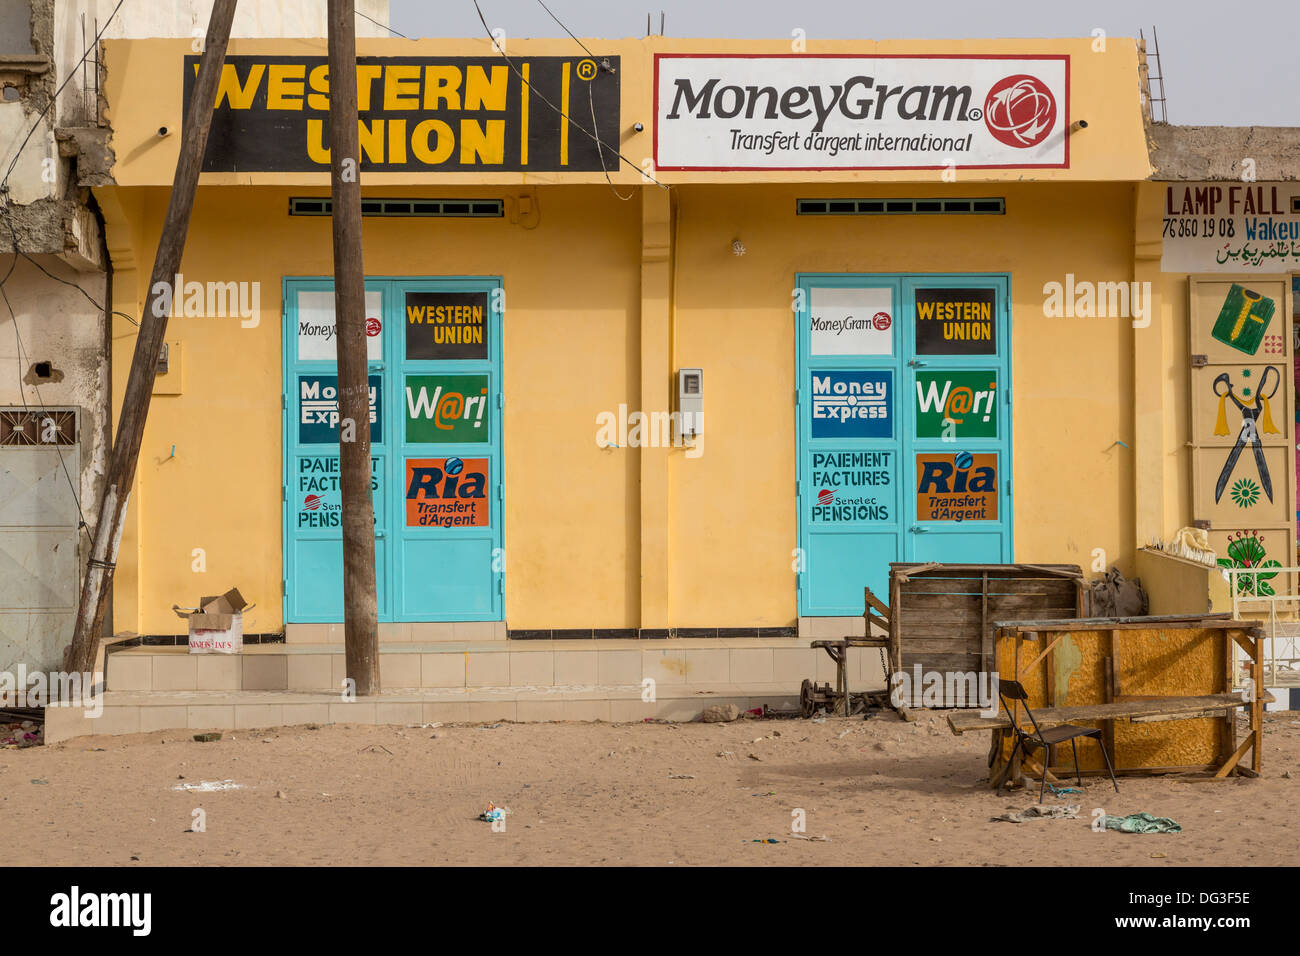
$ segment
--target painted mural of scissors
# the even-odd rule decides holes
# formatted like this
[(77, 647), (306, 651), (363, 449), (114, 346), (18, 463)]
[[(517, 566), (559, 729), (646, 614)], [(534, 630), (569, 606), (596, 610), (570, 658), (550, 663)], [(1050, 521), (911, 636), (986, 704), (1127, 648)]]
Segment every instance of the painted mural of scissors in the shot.
[[(1228, 373), (1222, 373), (1214, 380), (1213, 391), (1216, 396), (1230, 398), (1242, 415), (1242, 425), (1237, 439), (1216, 482), (1215, 497), (1216, 504), (1221, 499), (1244, 447), (1250, 443), (1256, 463), (1261, 485), (1269, 501), (1273, 502), (1273, 490), (1258, 429), (1258, 420), (1267, 400), (1276, 393), (1280, 385), (1280, 373), (1273, 366), (1266, 366), (1262, 375), (1253, 402), (1248, 405), (1243, 403), (1234, 392), (1233, 385)], [(1266, 392), (1270, 372), (1273, 373), (1272, 390)], [(1220, 383), (1225, 383), (1226, 391), (1220, 391)]]

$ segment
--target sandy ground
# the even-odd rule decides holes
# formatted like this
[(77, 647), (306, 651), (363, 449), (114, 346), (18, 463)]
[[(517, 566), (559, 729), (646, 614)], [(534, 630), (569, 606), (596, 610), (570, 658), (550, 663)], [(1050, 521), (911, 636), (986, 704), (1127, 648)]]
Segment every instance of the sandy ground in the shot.
[[(1048, 803), (1081, 802), (1081, 819), (991, 823), (989, 817), (1036, 801), (1022, 792), (996, 797), (985, 783), (986, 735), (954, 737), (940, 714), (924, 714), (910, 726), (887, 714), (868, 720), (745, 720), (727, 724), (540, 724), (450, 725), (434, 728), (336, 726), (228, 732), (219, 742), (199, 743), (182, 731), (79, 739), (52, 746), (0, 751), (0, 839), (10, 865), (549, 864), (743, 864), (990, 865), (1024, 863), (1109, 865), (1293, 864), (1300, 853), (1300, 829), (1291, 826), (1300, 779), (1300, 714), (1267, 717), (1264, 777), (1211, 783), (1177, 778), (1121, 778), (1119, 796), (1096, 778), (1085, 778), (1086, 794)], [(1174, 818), (1184, 827), (1180, 835), (1094, 833), (1089, 824), (1094, 806), (1118, 816), (1141, 811)], [(490, 801), (510, 808), (504, 833), (475, 818)], [(243, 789), (204, 793), (176, 791), (178, 785), (230, 779)], [(806, 811), (806, 836), (828, 836), (829, 842), (794, 839), (790, 825), (795, 808)], [(196, 807), (206, 813), (206, 832), (189, 832)]]

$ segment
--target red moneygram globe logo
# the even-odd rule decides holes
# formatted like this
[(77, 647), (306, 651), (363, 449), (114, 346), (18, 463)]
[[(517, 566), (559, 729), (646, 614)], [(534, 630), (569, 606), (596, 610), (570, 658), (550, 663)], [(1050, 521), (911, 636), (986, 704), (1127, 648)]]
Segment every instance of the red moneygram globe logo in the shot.
[(995, 84), (986, 98), (984, 109), (984, 120), (990, 132), (1000, 143), (1015, 148), (1028, 148), (1040, 144), (1055, 126), (1057, 113), (1055, 100), (1047, 86), (1036, 77), (1021, 74), (1007, 77)]

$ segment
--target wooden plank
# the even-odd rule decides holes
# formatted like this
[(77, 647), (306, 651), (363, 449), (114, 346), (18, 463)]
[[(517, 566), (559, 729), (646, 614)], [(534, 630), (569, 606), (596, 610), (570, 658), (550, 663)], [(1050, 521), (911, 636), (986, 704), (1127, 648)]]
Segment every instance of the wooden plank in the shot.
[(934, 654), (914, 653), (905, 650), (902, 655), (902, 669), (911, 672), (917, 665), (921, 666), (922, 671), (957, 672), (978, 671), (980, 662), (976, 654)]
[(980, 621), (980, 646), (981, 670), (986, 673), (991, 673), (994, 669), (992, 662), (993, 647), (988, 600), (988, 573), (984, 572), (982, 578), (982, 587)]
[(910, 579), (896, 584), (909, 595), (918, 594), (968, 594), (974, 596), (978, 596), (980, 585), (978, 579), (964, 578), (960, 579)]
[(927, 637), (927, 638), (909, 640), (903, 647), (904, 657), (931, 658), (937, 656), (962, 656), (979, 657), (978, 647), (967, 640), (956, 638)]
[[(1016, 595), (1020, 594), (1050, 596), (1058, 598), (1065, 606), (1072, 605), (1075, 590), (1069, 582), (1058, 579), (1037, 579), (1008, 578), (1004, 579), (991, 579), (988, 586), (990, 595)], [(900, 585), (908, 594), (931, 593), (946, 593), (979, 595), (982, 591), (982, 583), (980, 578), (925, 578), (908, 580)]]
[(1196, 629), (1248, 629), (1256, 625), (1249, 622), (1233, 620), (1228, 612), (1218, 614), (1132, 617), (1126, 618), (1071, 618), (1044, 620), (1028, 620), (996, 622), (1011, 627), (1019, 627), (1037, 630), (1078, 630), (1171, 629), (1183, 628)]
[(1072, 564), (951, 564), (890, 562), (891, 573), (919, 574), (924, 573), (936, 574), (933, 568), (941, 568), (943, 573), (963, 573), (979, 575), (985, 572), (995, 575), (1000, 573), (1021, 576), (1028, 574), (1038, 574), (1055, 575), (1083, 579), (1083, 573), (1080, 566)]
[(990, 593), (987, 597), (991, 620), (1006, 620), (1013, 621), (1021, 617), (1032, 617), (1037, 619), (1057, 617), (1067, 619), (1075, 619), (1075, 614), (1072, 601), (1066, 594), (1059, 597), (1041, 595), (1007, 594)]
[[(1078, 705), (1034, 709), (1033, 714), (1040, 727), (1047, 728), (1077, 721), (1094, 721), (1195, 712), (1213, 709), (1227, 710), (1247, 705), (1238, 695), (1231, 694), (1162, 698), (1157, 700), (1124, 701), (1102, 704)], [(971, 713), (949, 716), (950, 725), (957, 734), (973, 731), (997, 729), (1010, 727), (1010, 723), (1004, 714), (988, 719)]]
[(1250, 721), (1252, 736), (1255, 743), (1252, 756), (1252, 770), (1257, 776), (1262, 770), (1262, 732), (1263, 698), (1265, 693), (1263, 684), (1262, 653), (1262, 630), (1256, 629), (1252, 635), (1255, 650), (1252, 671), (1255, 692), (1250, 709)]
[(1058, 633), (1029, 665), (1026, 666), (1026, 670), (1031, 670), (1051, 652), (1065, 635), (1064, 633)]
[(889, 606), (876, 597), (869, 587), (864, 587), (864, 605), (873, 609), (883, 618), (888, 621), (891, 615), (891, 610)]
[(973, 595), (968, 598), (936, 604), (925, 607), (909, 606), (908, 610), (898, 615), (906, 631), (907, 625), (914, 625), (934, 623), (945, 623), (964, 626), (976, 633), (980, 622), (980, 610), (978, 597)]
[(921, 574), (929, 570), (936, 569), (942, 566), (939, 562), (927, 562), (929, 563), (919, 564), (907, 569), (901, 571), (897, 573), (897, 579), (901, 581), (907, 581), (911, 574)]
[(1216, 779), (1225, 778), (1237, 764), (1248, 749), (1254, 745), (1257, 738), (1257, 731), (1252, 730), (1243, 740), (1241, 744), (1215, 774)]
[(1232, 708), (1218, 708), (1192, 713), (1173, 715), (1157, 715), (1145, 717), (1136, 717), (1130, 718), (1130, 723), (1154, 723), (1213, 717), (1221, 717), (1230, 712)]

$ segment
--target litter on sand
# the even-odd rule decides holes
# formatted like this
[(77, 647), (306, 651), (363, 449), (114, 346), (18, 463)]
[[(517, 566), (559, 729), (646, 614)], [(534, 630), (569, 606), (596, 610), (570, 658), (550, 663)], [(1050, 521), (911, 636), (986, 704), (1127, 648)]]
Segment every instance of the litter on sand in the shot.
[(43, 740), (43, 727), (29, 719), (18, 722), (0, 723), (0, 748), (9, 749), (20, 749), (41, 744)]
[(1063, 797), (1069, 794), (1079, 794), (1084, 793), (1082, 789), (1075, 787), (1057, 787), (1048, 782), (1047, 786), (1049, 790), (1054, 796)]
[(1171, 818), (1157, 817), (1145, 812), (1141, 812), (1122, 817), (1108, 815), (1103, 819), (1106, 829), (1129, 833), (1181, 833), (1182, 827)]
[(193, 737), (194, 741), (199, 742), (214, 742), (222, 739), (222, 733), (218, 732), (212, 732), (208, 733), (195, 734)]
[(823, 835), (812, 835), (792, 834), (792, 839), (802, 840), (812, 842), (831, 842), (830, 837)]
[(509, 809), (505, 807), (499, 807), (489, 802), (488, 808), (480, 815), (478, 819), (488, 822), (494, 822), (503, 821), (506, 815), (510, 813)]
[(1082, 805), (1074, 804), (1062, 806), (1050, 806), (1034, 805), (1022, 810), (1012, 810), (1001, 815), (990, 818), (990, 822), (1002, 822), (1023, 823), (1038, 819), (1052, 818), (1057, 819), (1076, 819)]
[(231, 779), (220, 781), (202, 781), (197, 784), (190, 783), (178, 784), (170, 788), (175, 791), (208, 792), (214, 792), (241, 789), (245, 786), (237, 783)]

